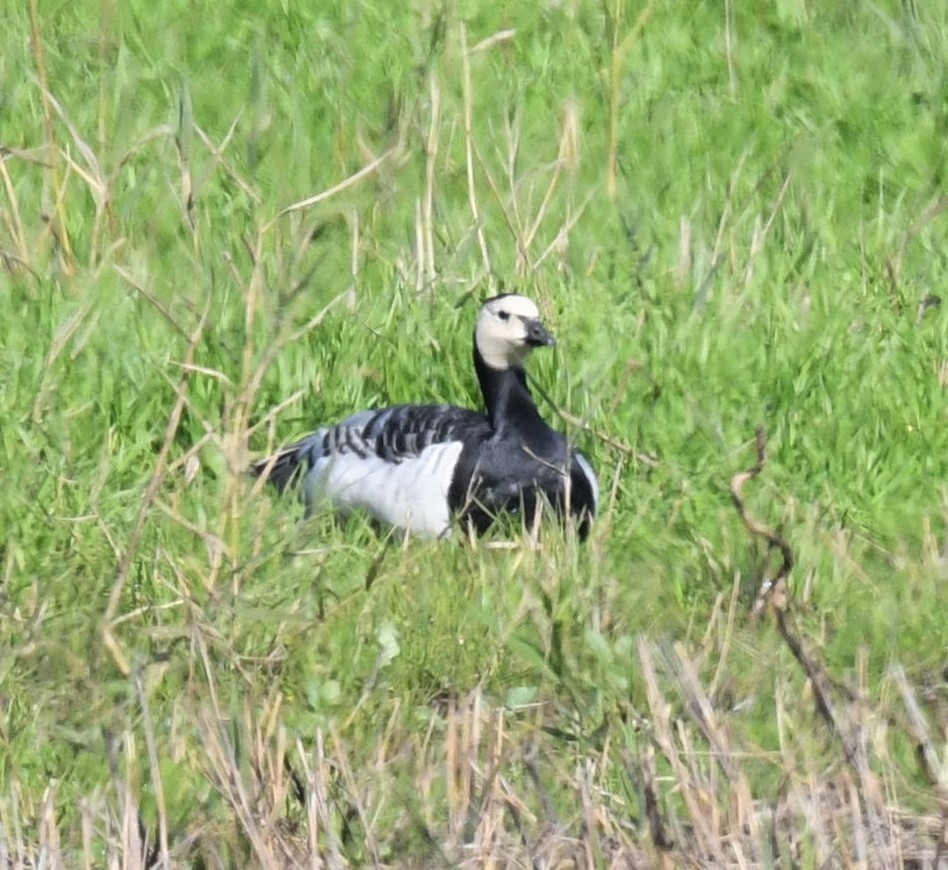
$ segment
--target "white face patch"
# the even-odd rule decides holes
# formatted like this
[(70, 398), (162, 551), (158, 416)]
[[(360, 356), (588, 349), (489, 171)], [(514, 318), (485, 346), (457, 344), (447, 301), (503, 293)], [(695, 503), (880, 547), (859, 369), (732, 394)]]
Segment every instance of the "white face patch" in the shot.
[(540, 323), (539, 311), (535, 303), (525, 296), (509, 294), (491, 299), (483, 305), (478, 316), (475, 332), (476, 346), (485, 363), (492, 368), (499, 370), (522, 368), (529, 353), (538, 344), (552, 344), (553, 340)]

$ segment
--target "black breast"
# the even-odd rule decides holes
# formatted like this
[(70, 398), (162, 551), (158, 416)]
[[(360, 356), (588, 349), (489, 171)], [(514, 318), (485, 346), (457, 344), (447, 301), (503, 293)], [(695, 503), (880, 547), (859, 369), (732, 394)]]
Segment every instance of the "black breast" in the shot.
[(464, 524), (470, 524), (478, 534), (484, 532), (502, 512), (522, 517), (526, 528), (532, 528), (537, 511), (544, 503), (562, 517), (568, 514), (579, 520), (578, 530), (582, 539), (586, 537), (595, 508), (594, 495), (588, 479), (574, 457), (565, 436), (547, 427), (544, 431), (533, 431), (528, 439), (511, 433), (496, 435), (486, 441), (466, 443), (459, 459), (449, 493), (449, 503)]

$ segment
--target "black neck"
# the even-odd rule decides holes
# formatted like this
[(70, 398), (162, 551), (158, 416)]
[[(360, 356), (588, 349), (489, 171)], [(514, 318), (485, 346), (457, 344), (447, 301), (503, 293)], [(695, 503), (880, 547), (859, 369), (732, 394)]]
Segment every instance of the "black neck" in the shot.
[(526, 432), (536, 427), (538, 422), (542, 428), (546, 428), (528, 388), (524, 369), (512, 368), (501, 370), (490, 367), (483, 359), (475, 343), (473, 356), (475, 368), (490, 422), (497, 429), (511, 429)]

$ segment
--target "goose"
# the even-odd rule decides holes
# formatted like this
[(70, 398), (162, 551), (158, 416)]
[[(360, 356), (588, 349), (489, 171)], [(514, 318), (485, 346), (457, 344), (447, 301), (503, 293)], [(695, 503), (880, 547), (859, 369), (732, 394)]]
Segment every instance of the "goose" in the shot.
[(533, 349), (555, 345), (555, 339), (541, 321), (537, 305), (525, 296), (508, 293), (488, 298), (479, 310), (473, 336), (473, 362), (486, 409), (482, 412), (445, 404), (405, 404), (359, 412), (323, 429), (252, 465), (252, 473), (269, 481), (281, 493), (301, 478), (307, 516), (327, 504), (343, 515), (362, 509), (377, 521), (414, 536), (442, 538), (448, 536), (456, 523), (478, 535), (486, 531), (500, 513), (517, 513), (531, 530), (546, 503), (560, 519), (573, 518), (580, 538), (585, 540), (599, 505), (597, 478), (588, 460), (542, 418), (526, 382), (525, 363)]

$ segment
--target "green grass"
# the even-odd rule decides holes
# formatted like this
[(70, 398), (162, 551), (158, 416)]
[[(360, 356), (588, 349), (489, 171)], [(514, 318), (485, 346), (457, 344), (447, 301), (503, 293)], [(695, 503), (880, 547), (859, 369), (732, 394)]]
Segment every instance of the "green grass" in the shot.
[[(186, 866), (283, 866), (318, 853), (331, 866), (678, 860), (818, 863), (866, 858), (852, 818), (861, 816), (880, 866), (933, 858), (945, 772), (921, 767), (918, 753), (946, 754), (948, 637), (948, 222), (948, 14), (940, 4), (664, 3), (422, 4), (116, 4), (42, 4), (31, 35), (30, 7), (12, 10), (0, 39), (0, 290), (0, 415), (5, 477), (0, 509), (0, 853), (27, 867), (45, 847), (67, 866), (138, 855), (138, 822), (158, 860)], [(358, 518), (342, 525), (253, 487), (242, 471), (249, 459), (355, 409), (408, 401), (480, 402), (469, 360), (476, 301), (503, 288), (535, 297), (560, 344), (534, 357), (533, 379), (555, 404), (541, 409), (576, 439), (600, 473), (605, 507), (586, 546), (549, 529), (535, 552), (514, 532), (477, 544), (390, 541)], [(836, 737), (814, 707), (814, 691), (771, 619), (750, 616), (765, 559), (731, 505), (730, 478), (753, 464), (755, 426), (768, 429), (768, 465), (745, 491), (751, 512), (791, 543), (793, 628), (822, 672), (837, 681)], [(842, 793), (840, 816), (815, 829), (801, 806)], [(863, 743), (867, 768), (845, 762), (847, 728)], [(381, 159), (375, 168), (337, 192), (287, 211)], [(649, 810), (652, 791), (674, 847), (664, 849)]]

